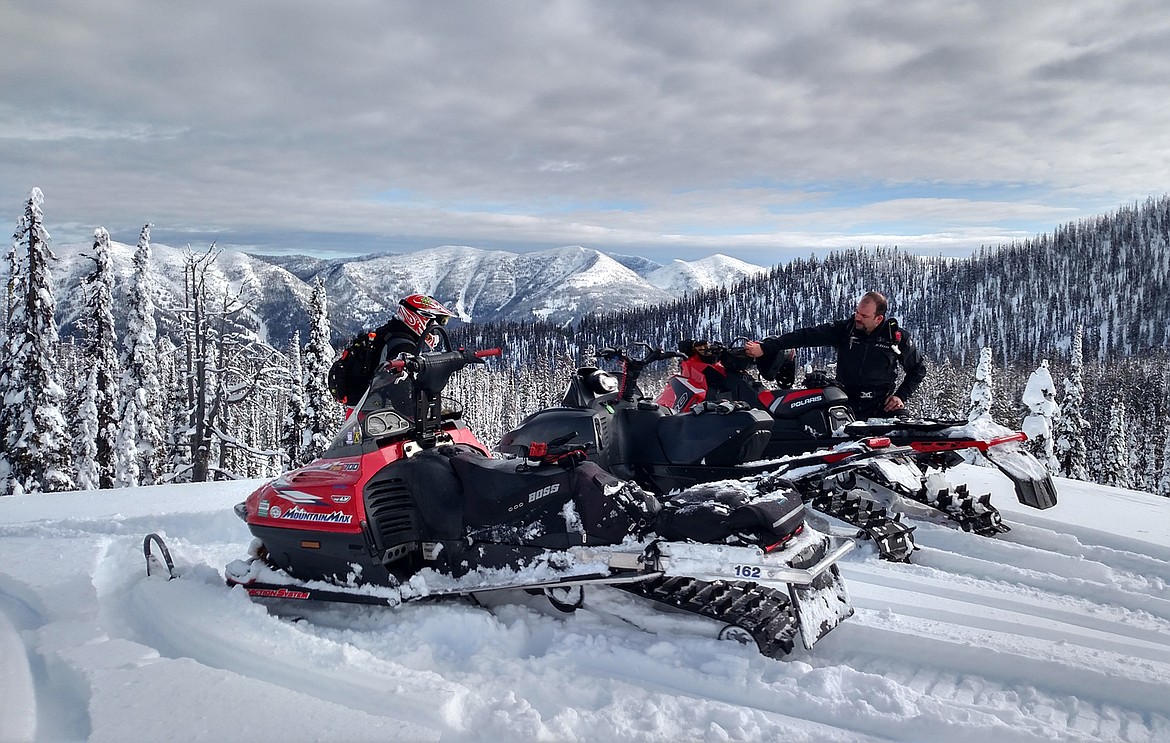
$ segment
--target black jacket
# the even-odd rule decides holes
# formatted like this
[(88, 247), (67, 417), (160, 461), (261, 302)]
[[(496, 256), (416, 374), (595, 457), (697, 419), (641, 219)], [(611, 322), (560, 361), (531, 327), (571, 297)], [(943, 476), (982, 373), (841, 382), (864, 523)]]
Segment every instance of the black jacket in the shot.
[[(412, 332), (406, 324), (395, 317), (374, 331), (382, 345), (380, 356), (376, 369), (382, 374), (385, 363), (398, 357), (400, 353), (414, 354), (418, 352), (419, 342), (418, 336)], [(380, 383), (374, 385), (382, 399), (382, 405), (389, 406), (409, 418), (415, 418), (415, 388), (413, 382), (406, 378), (399, 378), (395, 374), (391, 383), (385, 384), (390, 378), (383, 376)]]
[(403, 321), (393, 318), (374, 331), (383, 345), (380, 357), (380, 364), (395, 358), (401, 353), (413, 354), (417, 352), (419, 340), (417, 336)]
[[(927, 372), (926, 364), (907, 331), (901, 329), (893, 318), (887, 319), (870, 334), (856, 328), (853, 318), (797, 330), (761, 341), (766, 351), (792, 348), (833, 347), (837, 349), (837, 377), (853, 402), (862, 399), (876, 399), (881, 402), (892, 393), (905, 401), (917, 391)], [(896, 384), (899, 364), (905, 372), (901, 384)]]

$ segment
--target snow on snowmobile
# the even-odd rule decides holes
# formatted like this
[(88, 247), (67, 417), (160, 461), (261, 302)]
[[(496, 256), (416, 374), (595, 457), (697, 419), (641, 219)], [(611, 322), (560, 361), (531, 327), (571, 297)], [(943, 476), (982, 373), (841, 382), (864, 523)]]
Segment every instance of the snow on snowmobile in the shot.
[(637, 382), (646, 366), (685, 355), (639, 343), (647, 352), (639, 359), (611, 347), (597, 353), (599, 359), (619, 362), (622, 370), (616, 374), (591, 366), (579, 368), (569, 381), (561, 406), (535, 412), (502, 437), (496, 448), (503, 454), (522, 457), (551, 439), (586, 448), (587, 457), (609, 472), (660, 495), (706, 482), (760, 477), (769, 472), (783, 475), (814, 506), (859, 528), (863, 535), (873, 540), (883, 558), (907, 562), (914, 549), (913, 527), (902, 523), (900, 515), (892, 515), (849, 478), (849, 472), (878, 465), (890, 472), (900, 472), (902, 479), (919, 474), (916, 467), (904, 465), (910, 449), (893, 447), (885, 436), (840, 441), (820, 449), (769, 459), (765, 453), (772, 436), (773, 417), (743, 402), (704, 401), (681, 414), (644, 396)]
[[(1056, 505), (1057, 495), (1053, 479), (1036, 459), (1021, 446), (1027, 435), (989, 422), (930, 420), (897, 417), (856, 421), (844, 389), (821, 369), (806, 374), (800, 386), (795, 386), (795, 352), (789, 351), (767, 375), (780, 384), (778, 389), (767, 388), (745, 372), (752, 362), (739, 347), (711, 345), (727, 375), (726, 387), (718, 394), (768, 411), (774, 419), (770, 439), (762, 455), (766, 458), (797, 455), (848, 440), (863, 440), (877, 436), (889, 438), (893, 445), (909, 449), (908, 456), (921, 471), (916, 476), (904, 468), (893, 469), (888, 460), (876, 460), (846, 481), (885, 499), (901, 496), (941, 511), (966, 530), (989, 536), (1010, 530), (990, 503), (990, 494), (972, 496), (965, 485), (952, 486), (939, 473), (964, 461), (962, 451), (976, 451), (1011, 479), (1019, 503), (1041, 510)], [(674, 374), (656, 401), (683, 412), (704, 401), (707, 390), (696, 390), (693, 381)]]
[[(797, 635), (808, 649), (853, 612), (836, 563), (854, 544), (805, 525), (803, 500), (785, 482), (757, 490), (739, 483), (698, 487), (661, 499), (587, 461), (584, 447), (555, 439), (532, 443), (523, 459), (493, 459), (442, 393), (452, 373), (499, 351), (420, 350), (385, 363), (323, 457), (263, 485), (235, 508), (255, 537), (247, 560), (236, 560), (225, 568), (227, 582), (257, 599), (318, 600), (394, 606), (410, 601), (511, 589), (543, 592), (558, 609), (571, 612), (583, 604), (585, 585), (612, 586), (665, 605), (716, 620), (722, 637), (755, 641), (763, 654), (774, 658), (792, 651)], [(411, 405), (403, 405), (402, 385), (411, 390)]]

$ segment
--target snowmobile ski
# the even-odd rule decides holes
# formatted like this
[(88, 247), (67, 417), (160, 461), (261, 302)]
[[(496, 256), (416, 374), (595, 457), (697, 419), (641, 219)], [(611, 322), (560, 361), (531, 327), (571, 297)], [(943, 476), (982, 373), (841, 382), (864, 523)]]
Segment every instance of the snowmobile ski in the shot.
[[(161, 536), (156, 533), (149, 533), (143, 540), (143, 550), (146, 563), (147, 576), (149, 577), (155, 574), (162, 574), (165, 569), (169, 580), (177, 577), (173, 561), (168, 548)], [(161, 563), (158, 555), (153, 554), (151, 544), (156, 545), (163, 561)]]

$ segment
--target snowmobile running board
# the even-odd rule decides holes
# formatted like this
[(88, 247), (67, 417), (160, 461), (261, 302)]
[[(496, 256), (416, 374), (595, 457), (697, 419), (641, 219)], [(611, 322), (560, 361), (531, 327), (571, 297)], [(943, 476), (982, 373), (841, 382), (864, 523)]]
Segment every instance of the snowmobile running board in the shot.
[[(229, 586), (241, 586), (252, 598), (336, 602), (389, 607), (394, 608), (404, 603), (403, 599), (388, 591), (384, 593), (359, 593), (343, 590), (335, 590), (319, 587), (326, 584), (283, 583), (259, 581), (241, 582), (229, 575), (226, 581)], [(433, 600), (484, 593), (497, 590), (544, 589), (571, 587), (601, 582), (608, 585), (641, 581), (656, 576), (650, 573), (618, 578), (602, 575), (578, 576), (571, 580), (534, 583), (524, 583), (486, 584), (473, 587), (434, 591), (425, 596), (410, 600)]]
[[(575, 547), (568, 550), (577, 566), (593, 570), (547, 582), (526, 580), (484, 582), (478, 579), (437, 585), (424, 594), (410, 594), (410, 583), (397, 588), (367, 586), (343, 587), (320, 581), (296, 581), (266, 566), (262, 560), (235, 561), (224, 570), (228, 586), (239, 586), (255, 599), (339, 602), (395, 608), (408, 601), (430, 600), (502, 590), (534, 590), (591, 585), (611, 586), (659, 603), (723, 623), (729, 637), (753, 639), (762, 655), (777, 658), (792, 652), (797, 634), (807, 649), (854, 613), (835, 563), (855, 546), (854, 540), (820, 535), (825, 542), (794, 540), (798, 555), (805, 550), (824, 548), (824, 553), (812, 564), (800, 569), (772, 563), (758, 548), (657, 541), (637, 551), (615, 547)], [(595, 572), (602, 565), (607, 572)]]
[[(427, 595), (432, 597), (461, 595), (522, 588), (553, 588), (600, 583), (610, 584), (631, 583), (662, 576), (668, 577), (683, 576), (705, 580), (748, 581), (773, 587), (810, 586), (837, 561), (857, 545), (852, 539), (840, 539), (840, 543), (830, 550), (813, 565), (806, 568), (794, 568), (783, 565), (770, 565), (763, 561), (757, 548), (717, 545), (657, 542), (644, 551), (635, 552), (601, 548), (575, 547), (568, 550), (580, 564), (605, 564), (618, 574), (590, 573), (567, 576), (561, 580), (533, 582), (460, 583), (430, 591)], [(340, 601), (350, 603), (396, 606), (406, 600), (398, 589), (366, 590), (334, 586), (323, 581), (302, 582), (289, 578), (286, 582), (268, 581), (252, 576), (251, 562), (236, 561), (225, 573), (226, 582), (231, 586), (239, 585), (252, 596), (259, 598)], [(712, 569), (713, 553), (719, 565), (725, 569)]]

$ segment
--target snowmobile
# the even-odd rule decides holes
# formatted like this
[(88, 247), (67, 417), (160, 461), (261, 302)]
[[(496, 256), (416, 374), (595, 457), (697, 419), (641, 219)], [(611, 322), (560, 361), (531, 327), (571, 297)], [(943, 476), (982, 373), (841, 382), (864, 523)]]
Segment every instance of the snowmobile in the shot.
[(717, 621), (722, 636), (755, 641), (763, 655), (778, 657), (792, 651), (797, 635), (808, 649), (853, 612), (836, 564), (853, 546), (852, 540), (831, 537), (806, 524), (802, 499), (785, 483), (706, 485), (661, 499), (589, 462), (583, 446), (555, 440), (531, 443), (524, 458), (494, 459), (465, 423), (458, 405), (441, 396), (452, 373), (499, 351), (452, 350), (425, 352), (421, 350), (386, 362), (323, 457), (263, 485), (235, 508), (255, 538), (247, 556), (226, 566), (226, 581), (259, 600), (336, 601), (395, 607), (407, 601), (516, 589), (545, 594), (556, 608), (571, 612), (583, 604), (585, 586), (612, 586), (676, 609)]
[(782, 475), (807, 500), (853, 525), (877, 544), (880, 555), (889, 560), (906, 561), (915, 548), (912, 529), (858, 488), (848, 474), (882, 460), (884, 469), (904, 478), (919, 471), (902, 462), (912, 450), (893, 447), (885, 436), (841, 441), (838, 446), (769, 459), (765, 454), (772, 437), (773, 418), (765, 411), (751, 407), (744, 402), (704, 401), (681, 414), (646, 397), (637, 384), (643, 369), (651, 364), (684, 355), (639, 343), (645, 352), (642, 358), (635, 358), (618, 349), (606, 348), (596, 353), (599, 359), (619, 362), (622, 370), (616, 374), (592, 366), (580, 367), (569, 381), (561, 406), (535, 412), (502, 437), (495, 449), (509, 456), (526, 457), (531, 446), (554, 440), (585, 448), (587, 458), (610, 472), (655, 493), (665, 494), (706, 482), (751, 479), (770, 473)]
[[(844, 391), (831, 384), (781, 393), (764, 388), (728, 359), (731, 400), (708, 401), (703, 390), (676, 374), (656, 400), (647, 399), (636, 384), (645, 366), (684, 355), (639, 344), (647, 352), (638, 360), (617, 349), (602, 349), (597, 357), (620, 362), (621, 372), (614, 374), (591, 367), (580, 367), (568, 385), (562, 407), (538, 411), (501, 439), (499, 451), (520, 455), (529, 441), (574, 432), (573, 440), (593, 443), (598, 462), (658, 493), (699, 482), (773, 471), (783, 471), (812, 507), (854, 525), (875, 542), (882, 558), (906, 562), (914, 549), (912, 528), (890, 513), (894, 504), (912, 500), (920, 513), (941, 513), (964, 530), (987, 536), (1010, 530), (985, 494), (973, 497), (965, 485), (952, 486), (940, 472), (965, 460), (957, 453), (967, 448), (982, 451), (1013, 480), (1020, 501), (1041, 509), (1055, 504), (1055, 491), (1050, 477), (1033, 457), (1012, 444), (1023, 440), (1023, 434), (1004, 430), (993, 436), (957, 435), (954, 422), (854, 421)], [(766, 441), (755, 440), (738, 461), (704, 458), (702, 454), (724, 440), (736, 440), (734, 424), (719, 432), (707, 430), (699, 421), (714, 420), (711, 412), (755, 414), (753, 434), (768, 430)], [(652, 447), (679, 418), (691, 421), (686, 446), (672, 441), (673, 458)]]
[[(764, 457), (780, 457), (806, 452), (836, 441), (882, 436), (890, 438), (893, 444), (911, 447), (915, 461), (923, 469), (944, 470), (965, 460), (959, 451), (976, 450), (1011, 479), (1019, 502), (1039, 510), (1055, 506), (1058, 497), (1053, 480), (1040, 463), (1020, 446), (1027, 438), (1024, 433), (992, 425), (971, 425), (967, 421), (914, 419), (897, 417), (856, 421), (844, 388), (823, 370), (809, 370), (798, 388), (795, 384), (796, 369), (794, 351), (785, 355), (771, 375), (778, 383), (779, 389), (767, 388), (745, 373), (751, 362), (740, 347), (712, 344), (727, 373), (727, 390), (720, 395), (767, 410), (774, 419), (771, 438), (764, 452)], [(685, 411), (704, 399), (705, 391), (694, 393), (692, 385), (676, 373), (656, 401)], [(997, 517), (983, 517), (972, 528), (1008, 530)]]

